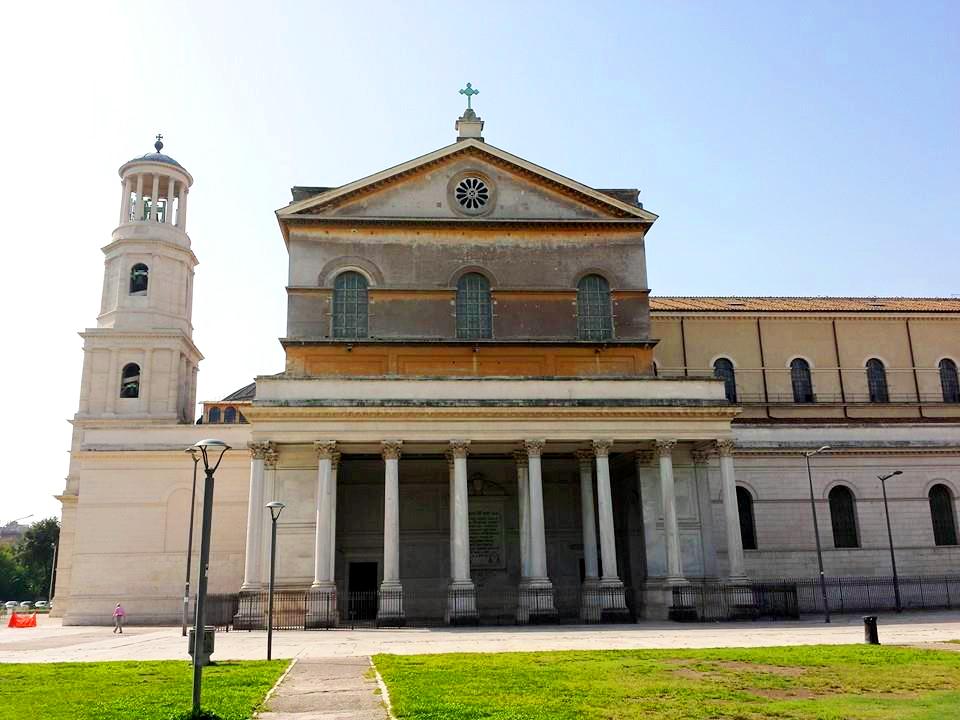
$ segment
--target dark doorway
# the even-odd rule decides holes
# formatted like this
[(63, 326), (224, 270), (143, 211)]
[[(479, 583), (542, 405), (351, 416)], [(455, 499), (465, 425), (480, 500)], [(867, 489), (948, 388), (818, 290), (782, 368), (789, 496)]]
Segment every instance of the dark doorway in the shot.
[(348, 568), (348, 612), (350, 620), (368, 620), (376, 618), (377, 606), (378, 562), (350, 562)]

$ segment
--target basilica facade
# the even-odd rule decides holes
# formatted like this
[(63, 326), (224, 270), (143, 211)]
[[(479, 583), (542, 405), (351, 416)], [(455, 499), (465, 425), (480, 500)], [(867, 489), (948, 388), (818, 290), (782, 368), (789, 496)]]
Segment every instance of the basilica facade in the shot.
[(902, 470), (887, 488), (897, 562), (918, 575), (960, 566), (956, 499), (960, 490), (960, 300), (939, 298), (651, 297), (644, 246), (657, 217), (640, 204), (636, 188), (593, 189), (484, 142), (482, 121), (470, 108), (457, 120), (455, 143), (341, 187), (294, 186), (291, 203), (276, 213), (289, 264), (285, 368), (195, 412), (199, 352), (192, 342), (193, 254), (185, 220), (192, 176), (161, 149), (122, 165), (120, 220), (105, 251), (104, 291), (97, 327), (85, 330), (83, 374), (63, 507), (56, 611), (70, 624), (105, 623), (117, 600), (141, 623), (180, 622), (194, 464), (183, 450), (205, 435), (232, 445), (216, 475), (210, 580), (214, 593), (258, 594), (267, 582), (271, 500), (286, 504), (278, 523), (277, 584), (316, 598), (306, 624), (335, 626), (363, 592), (374, 595), (376, 620), (388, 624), (433, 617), (446, 622), (476, 622), (507, 601), (521, 621), (571, 615), (587, 620), (664, 617), (676, 587), (721, 581), (737, 584), (817, 575), (812, 494), (827, 575), (887, 575), (889, 552), (879, 476)]

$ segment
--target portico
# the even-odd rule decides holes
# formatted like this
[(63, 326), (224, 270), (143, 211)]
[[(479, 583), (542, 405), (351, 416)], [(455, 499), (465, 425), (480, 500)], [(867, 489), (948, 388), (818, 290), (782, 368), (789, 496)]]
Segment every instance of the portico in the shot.
[[(672, 585), (687, 582), (681, 556), (673, 472), (673, 454), (721, 448), (723, 481), (733, 480), (732, 447), (727, 443), (732, 409), (722, 400), (722, 384), (712, 380), (601, 379), (537, 380), (507, 379), (297, 379), (276, 377), (258, 379), (258, 398), (247, 413), (252, 425), (250, 492), (252, 513), (255, 499), (282, 499), (293, 511), (280, 529), (279, 586), (292, 589), (310, 586), (309, 626), (333, 626), (347, 609), (337, 594), (356, 594), (358, 566), (375, 562), (377, 575), (377, 623), (390, 626), (435, 612), (452, 624), (478, 622), (486, 595), (510, 593), (518, 622), (547, 621), (575, 600), (583, 620), (621, 619), (648, 611), (631, 603), (625, 589), (642, 594), (644, 604), (657, 604)], [(663, 518), (668, 573), (658, 578), (648, 566), (638, 457), (657, 454), (660, 483), (658, 515)], [(262, 558), (265, 533), (252, 515), (248, 522), (246, 558)], [(277, 455), (275, 497), (264, 498), (261, 487), (267, 451)], [(244, 591), (262, 588), (263, 569), (254, 561), (245, 563)], [(303, 540), (312, 540), (309, 558), (304, 557)], [(415, 389), (425, 400), (404, 401)], [(726, 529), (738, 523), (735, 505)], [(307, 558), (313, 578), (303, 577)]]

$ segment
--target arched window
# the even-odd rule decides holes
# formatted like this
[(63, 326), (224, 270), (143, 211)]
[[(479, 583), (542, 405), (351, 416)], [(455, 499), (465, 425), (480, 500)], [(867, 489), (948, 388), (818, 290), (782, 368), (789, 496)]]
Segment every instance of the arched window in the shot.
[(834, 542), (834, 546), (838, 548), (854, 548), (859, 547), (855, 513), (855, 501), (852, 493), (846, 486), (835, 486), (828, 495)]
[(813, 403), (814, 399), (811, 374), (809, 363), (805, 359), (799, 358), (795, 358), (790, 362), (791, 378), (794, 403)]
[(882, 361), (876, 358), (871, 358), (866, 364), (867, 379), (870, 402), (877, 403), (885, 403), (889, 402), (889, 397), (885, 367)]
[(148, 287), (148, 282), (149, 270), (147, 265), (142, 263), (136, 263), (131, 269), (129, 283), (129, 292), (131, 295), (136, 294), (145, 294)]
[(936, 546), (958, 545), (954, 507), (954, 500), (949, 488), (942, 484), (936, 484), (930, 490), (928, 494), (935, 541)]
[(218, 407), (214, 407), (209, 410), (208, 415), (208, 423), (213, 424), (219, 424), (221, 421), (221, 411)]
[(337, 276), (334, 283), (333, 306), (333, 337), (353, 339), (368, 337), (368, 283), (364, 276), (357, 272), (349, 271)]
[(223, 418), (223, 422), (227, 424), (233, 424), (237, 422), (237, 412), (235, 408), (231, 406), (224, 410)]
[(577, 297), (578, 325), (578, 337), (582, 340), (605, 340), (613, 338), (611, 303), (609, 285), (606, 279), (596, 273), (582, 277), (578, 284)]
[(456, 300), (456, 321), (457, 337), (464, 339), (483, 339), (492, 337), (492, 319), (490, 284), (486, 277), (478, 273), (467, 273), (458, 280)]
[(757, 544), (755, 523), (753, 505), (753, 499), (751, 493), (745, 488), (738, 486), (736, 492), (738, 510), (742, 543), (744, 549), (754, 550), (757, 549)]
[(138, 398), (140, 385), (140, 367), (135, 363), (129, 363), (123, 367), (121, 375), (120, 398)]
[(729, 402), (733, 403), (737, 403), (737, 394), (735, 372), (732, 361), (726, 358), (718, 358), (714, 363), (714, 373), (715, 377), (724, 381), (726, 397)]
[(944, 358), (939, 363), (939, 370), (944, 402), (953, 403), (960, 403), (960, 379), (958, 379), (958, 371), (956, 363), (952, 359)]

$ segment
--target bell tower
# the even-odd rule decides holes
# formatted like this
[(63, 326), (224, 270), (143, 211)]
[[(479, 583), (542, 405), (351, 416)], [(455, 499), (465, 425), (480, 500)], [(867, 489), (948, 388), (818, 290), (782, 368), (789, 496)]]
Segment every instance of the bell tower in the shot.
[(187, 231), (187, 199), (193, 179), (189, 172), (169, 155), (163, 154), (162, 135), (156, 136), (155, 151), (126, 162), (119, 170), (122, 190), (118, 225), (113, 231), (110, 243), (103, 248), (105, 259), (101, 305), (96, 327), (84, 330), (84, 363), (77, 420), (118, 418), (152, 422), (192, 423), (195, 405), (197, 368), (202, 357), (192, 341), (192, 304), (194, 269), (197, 263)]

